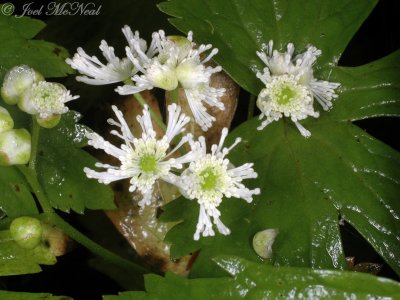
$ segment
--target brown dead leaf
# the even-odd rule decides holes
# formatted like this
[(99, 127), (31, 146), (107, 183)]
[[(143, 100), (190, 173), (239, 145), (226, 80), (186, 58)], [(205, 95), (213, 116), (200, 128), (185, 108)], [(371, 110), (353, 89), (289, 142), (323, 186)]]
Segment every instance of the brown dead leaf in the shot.
[[(217, 119), (209, 130), (205, 132), (194, 121), (193, 115), (188, 104), (184, 90), (181, 88), (178, 95), (178, 104), (182, 107), (182, 111), (192, 118), (191, 122), (187, 126), (187, 132), (192, 133), (195, 137), (204, 136), (209, 149), (212, 144), (218, 144), (220, 139), (222, 129), (225, 127), (229, 128), (236, 111), (237, 105), (237, 101), (240, 89), (238, 85), (224, 72), (220, 72), (212, 75), (210, 82), (210, 86), (217, 88), (225, 88), (225, 94), (220, 98), (226, 108), (223, 110), (205, 105), (209, 113)], [(170, 103), (170, 99), (171, 95), (170, 92), (166, 92), (167, 103)]]
[[(170, 261), (169, 245), (163, 242), (166, 233), (173, 224), (164, 223), (158, 222), (157, 215), (159, 207), (178, 196), (178, 192), (173, 188), (168, 185), (160, 183), (155, 189), (153, 196), (153, 204), (144, 208), (140, 208), (137, 203), (141, 196), (140, 194), (129, 192), (129, 180), (113, 183), (112, 187), (115, 193), (115, 199), (118, 209), (110, 211), (106, 211), (106, 214), (118, 230), (126, 239), (139, 255), (143, 257), (146, 262), (164, 272), (170, 271), (182, 275), (187, 275), (188, 271), (187, 268), (190, 256), (184, 257), (177, 261)], [(118, 100), (113, 103), (122, 111), (126, 120), (134, 135), (141, 135), (141, 129), (139, 124), (136, 119), (136, 116), (142, 113), (143, 108), (133, 96), (129, 96)], [(157, 99), (148, 91), (142, 93), (148, 104), (155, 113), (161, 115)], [(118, 164), (117, 160), (101, 152), (97, 156), (103, 163)], [(109, 134), (110, 128), (106, 128), (107, 132), (102, 133), (106, 139), (117, 145), (121, 142), (118, 138)], [(159, 136), (163, 136), (163, 130), (153, 123), (154, 128)], [(106, 111), (109, 117), (113, 117), (110, 106)]]

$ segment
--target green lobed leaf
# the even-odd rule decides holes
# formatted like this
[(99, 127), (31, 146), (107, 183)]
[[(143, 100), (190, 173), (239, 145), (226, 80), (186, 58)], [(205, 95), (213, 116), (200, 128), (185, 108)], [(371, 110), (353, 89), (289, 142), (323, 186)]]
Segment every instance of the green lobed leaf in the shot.
[(329, 68), (337, 63), (346, 46), (361, 24), (372, 10), (377, 2), (376, 0), (344, 0), (336, 1), (326, 0), (322, 1), (264, 0), (222, 0), (217, 1), (209, 0), (192, 0), (186, 1), (171, 0), (159, 4), (159, 9), (174, 17), (169, 21), (183, 32), (193, 31), (195, 40), (202, 43), (210, 43), (220, 51), (214, 58), (233, 79), (237, 81), (240, 86), (254, 94), (258, 94), (263, 85), (255, 76), (255, 71), (265, 67), (255, 53), (261, 49), (263, 43), (267, 44), (269, 40), (273, 40), (277, 49), (286, 50), (287, 43), (293, 42), (295, 47), (302, 52), (309, 43), (322, 50), (322, 55), (318, 60), (320, 69)]
[(0, 210), (4, 212), (8, 216), (12, 218), (25, 215), (31, 215), (38, 214), (38, 211), (35, 202), (33, 198), (28, 184), (23, 176), (16, 167), (10, 166), (4, 167), (0, 166)]
[(27, 17), (17, 18), (13, 16), (6, 16), (0, 13), (0, 41), (2, 41), (2, 45), (0, 48), (0, 82), (2, 82), (4, 74), (15, 65), (26, 64), (37, 70), (46, 77), (61, 77), (66, 75), (72, 73), (72, 69), (65, 63), (65, 59), (69, 56), (67, 50), (62, 47), (50, 42), (38, 40), (32, 40), (45, 26), (44, 22)]
[[(340, 219), (346, 220), (355, 227), (396, 272), (400, 274), (400, 207), (398, 196), (400, 180), (399, 153), (375, 139), (351, 123), (351, 121), (380, 116), (400, 116), (398, 67), (399, 63), (399, 51), (387, 57), (364, 66), (351, 68), (336, 67), (330, 63), (338, 60), (321, 57), (315, 66), (322, 78), (342, 83), (332, 111), (322, 112), (319, 119), (308, 119), (300, 122), (313, 133), (310, 139), (303, 138), (290, 120), (284, 119), (267, 126), (263, 131), (255, 130), (261, 122), (255, 119), (241, 125), (229, 138), (231, 142), (239, 135), (244, 141), (231, 152), (230, 159), (236, 167), (246, 162), (254, 162), (259, 178), (247, 184), (251, 187), (260, 187), (262, 192), (251, 205), (243, 204), (243, 200), (225, 199), (221, 206), (222, 220), (233, 232), (228, 237), (202, 238), (198, 243), (192, 240), (198, 213), (198, 204), (191, 202), (178, 202), (165, 207), (168, 221), (182, 221), (167, 234), (166, 239), (172, 244), (171, 251), (173, 259), (201, 248), (200, 253), (192, 269), (191, 276), (214, 276), (222, 274), (210, 264), (210, 258), (220, 254), (232, 254), (256, 261), (260, 261), (252, 248), (251, 242), (255, 232), (274, 227), (280, 231), (273, 246), (274, 254), (271, 263), (278, 265), (307, 266), (315, 268), (346, 268), (339, 230)], [(271, 28), (268, 20), (256, 19), (256, 23), (244, 22), (236, 26), (234, 30), (222, 27), (199, 26), (218, 18), (209, 12), (205, 14), (204, 9), (210, 10), (223, 5), (229, 8), (223, 18), (230, 17), (230, 6), (244, 3), (240, 1), (211, 3), (199, 0), (206, 8), (194, 8), (188, 19), (182, 18), (171, 20), (182, 30), (186, 30), (186, 25), (199, 34), (202, 42), (218, 43), (221, 36), (232, 41), (232, 36), (244, 39), (240, 47), (221, 48), (221, 57), (231, 57), (230, 65), (252, 66), (242, 51), (257, 52), (256, 44), (247, 41), (243, 31), (260, 32), (260, 39), (266, 29), (279, 35), (280, 29), (296, 24), (299, 18), (305, 19), (308, 12), (304, 7), (295, 14), (285, 10), (277, 28)], [(357, 14), (359, 20), (345, 29), (353, 34), (375, 3), (370, 1), (320, 1), (313, 3), (315, 8), (337, 20), (342, 19), (344, 24)], [(351, 36), (334, 40), (336, 28), (321, 41), (316, 32), (307, 26), (300, 38), (297, 29), (287, 33), (280, 43), (303, 39), (319, 47), (326, 53), (339, 56), (345, 44)], [(180, 16), (187, 4), (173, 0), (161, 5), (162, 9), (175, 16)], [(247, 83), (241, 76), (258, 80), (252, 73), (241, 73), (242, 69), (238, 68), (231, 73), (245, 89)], [(341, 7), (340, 13), (332, 8), (331, 13), (325, 11), (329, 5)], [(358, 11), (347, 12), (344, 7), (355, 4)], [(246, 2), (247, 7), (246, 18), (253, 8)], [(228, 62), (218, 61), (229, 71)], [(325, 32), (324, 24), (314, 25)], [(200, 21), (195, 16), (201, 14), (204, 18)], [(280, 1), (277, 6), (284, 5), (288, 1)], [(302, 3), (306, 8), (309, 3)]]
[(104, 296), (105, 300), (167, 299), (299, 299), (395, 299), (400, 296), (400, 284), (394, 281), (362, 273), (324, 270), (314, 270), (305, 268), (283, 267), (278, 268), (251, 262), (233, 256), (224, 256), (214, 259), (217, 264), (233, 277), (215, 278), (186, 279), (170, 273), (163, 277), (153, 274), (145, 275), (146, 293), (139, 291), (122, 293), (118, 296)]
[(68, 211), (71, 209), (82, 214), (85, 208), (94, 209), (111, 209), (115, 208), (112, 190), (107, 186), (100, 184), (94, 180), (88, 179), (83, 171), (83, 167), (92, 167), (96, 161), (93, 157), (83, 150), (78, 148), (85, 145), (85, 134), (88, 129), (84, 126), (77, 124), (81, 116), (77, 113), (71, 111), (63, 116), (59, 125), (52, 129), (41, 129), (40, 136), (40, 140), (38, 149), (37, 168), (38, 178), (46, 193), (52, 206), (64, 211)]
[[(273, 246), (274, 254), (273, 263), (277, 265), (308, 266), (315, 268), (345, 268), (345, 264), (339, 231), (339, 219), (342, 218), (351, 224), (363, 235), (395, 271), (399, 273), (400, 249), (399, 237), (400, 227), (399, 217), (400, 205), (398, 201), (400, 154), (375, 139), (349, 122), (323, 122), (323, 119), (311, 120), (306, 123), (313, 135), (308, 139), (303, 138), (291, 122), (275, 122), (262, 131), (257, 131), (258, 120), (254, 119), (241, 126), (231, 134), (230, 139), (240, 136), (245, 140), (232, 151), (230, 157), (233, 164), (238, 165), (246, 161), (252, 161), (259, 178), (249, 185), (261, 187), (261, 195), (256, 198), (251, 205), (246, 205), (243, 200), (226, 199), (221, 206), (222, 220), (233, 231), (229, 237), (203, 238), (199, 242), (189, 241), (195, 230), (198, 208), (196, 204), (188, 201), (178, 209), (172, 208), (168, 220), (186, 220), (168, 232), (166, 239), (172, 243), (171, 252), (173, 256), (180, 256), (190, 251), (203, 248), (192, 270), (192, 276), (210, 274), (209, 258), (219, 254), (233, 254), (257, 261), (257, 255), (252, 251), (251, 240), (255, 233), (266, 228), (277, 228), (280, 232)], [(168, 212), (169, 206), (163, 208)]]
[(368, 118), (384, 116), (400, 116), (400, 51), (397, 51), (381, 59), (359, 67), (334, 67), (331, 73), (331, 81), (341, 82), (341, 88), (340, 97), (337, 103), (330, 112), (326, 116), (337, 120), (346, 121), (354, 121)]
[(8, 230), (4, 231), (0, 231), (0, 276), (24, 274), (35, 273), (42, 271), (39, 264), (51, 265), (56, 263), (56, 259), (49, 248), (43, 245), (40, 245), (33, 249), (24, 249), (14, 242)]
[(122, 292), (118, 294), (120, 295), (109, 295), (103, 296), (103, 300), (133, 300), (131, 299), (139, 300), (146, 299), (146, 292), (142, 291), (135, 291), (133, 292)]
[(4, 291), (0, 290), (0, 299), (5, 300), (72, 300), (72, 298), (64, 296), (54, 296), (50, 294), (46, 293), (28, 293), (22, 292)]

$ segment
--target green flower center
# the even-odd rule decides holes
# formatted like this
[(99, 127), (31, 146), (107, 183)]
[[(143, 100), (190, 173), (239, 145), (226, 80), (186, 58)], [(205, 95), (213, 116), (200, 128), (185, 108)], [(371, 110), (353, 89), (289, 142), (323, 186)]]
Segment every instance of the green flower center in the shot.
[(217, 187), (218, 181), (218, 177), (219, 177), (216, 171), (211, 167), (207, 167), (207, 168), (203, 170), (200, 174), (200, 176), (202, 179), (201, 188), (206, 191), (213, 190)]
[(292, 87), (288, 85), (284, 85), (276, 94), (277, 103), (281, 105), (285, 105), (289, 103), (292, 99), (294, 99), (297, 93), (296, 92)]
[(154, 155), (149, 154), (145, 154), (147, 155), (144, 155), (140, 158), (139, 165), (142, 172), (147, 173), (151, 173), (156, 171), (157, 165), (157, 161)]
[(32, 99), (35, 106), (40, 112), (49, 111), (57, 112), (62, 109), (64, 105), (62, 100), (65, 88), (61, 87), (59, 84), (42, 81), (35, 85), (32, 89)]

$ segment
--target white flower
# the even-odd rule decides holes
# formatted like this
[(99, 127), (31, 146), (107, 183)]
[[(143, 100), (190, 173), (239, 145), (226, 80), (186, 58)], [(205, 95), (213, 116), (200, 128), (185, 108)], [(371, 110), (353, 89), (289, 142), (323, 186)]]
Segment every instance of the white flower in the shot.
[(54, 83), (45, 81), (40, 81), (34, 84), (26, 91), (21, 99), (18, 103), (19, 107), (24, 111), (30, 114), (37, 115), (42, 119), (48, 118), (53, 115), (60, 115), (65, 113), (69, 110), (65, 105), (66, 102), (79, 98), (79, 96), (72, 96), (69, 91), (62, 85), (58, 83)]
[(258, 174), (252, 169), (253, 163), (246, 163), (239, 167), (234, 167), (226, 157), (230, 150), (240, 142), (240, 137), (228, 148), (222, 146), (228, 133), (227, 128), (223, 128), (220, 141), (218, 145), (214, 144), (211, 148), (211, 153), (206, 153), (206, 146), (204, 137), (200, 137), (198, 141), (191, 143), (197, 157), (181, 175), (180, 188), (184, 196), (190, 199), (196, 199), (200, 206), (200, 210), (198, 222), (194, 236), (195, 241), (199, 239), (201, 234), (204, 236), (212, 236), (215, 234), (213, 228), (212, 219), (219, 232), (225, 235), (230, 234), (230, 230), (224, 225), (220, 219), (221, 212), (217, 209), (224, 197), (230, 198), (231, 197), (241, 198), (250, 203), (252, 200), (252, 196), (261, 193), (258, 188), (251, 190), (245, 187), (242, 181), (243, 179), (256, 178)]
[(140, 207), (151, 204), (153, 186), (158, 179), (171, 183), (175, 185), (178, 178), (173, 172), (176, 169), (181, 169), (184, 163), (190, 162), (195, 156), (192, 151), (178, 158), (173, 158), (170, 156), (185, 143), (192, 139), (190, 134), (183, 136), (174, 149), (170, 150), (170, 144), (173, 139), (184, 131), (184, 127), (190, 120), (190, 118), (181, 113), (181, 108), (175, 104), (168, 105), (168, 124), (166, 133), (161, 139), (157, 139), (150, 116), (149, 109), (146, 105), (142, 116), (138, 116), (137, 119), (142, 129), (142, 136), (139, 138), (133, 136), (121, 112), (114, 105), (112, 108), (117, 118), (117, 121), (109, 119), (109, 123), (118, 127), (120, 132), (114, 130), (110, 132), (122, 139), (124, 143), (119, 147), (113, 145), (105, 140), (96, 133), (88, 133), (89, 144), (95, 148), (104, 150), (106, 153), (117, 158), (120, 162), (120, 166), (114, 166), (98, 163), (95, 166), (106, 169), (103, 173), (88, 168), (84, 168), (87, 177), (96, 179), (101, 183), (107, 184), (120, 179), (130, 178), (130, 185), (129, 192), (139, 190), (144, 197), (139, 203)]
[[(211, 49), (212, 45), (199, 45), (196, 49), (192, 39), (192, 32), (189, 32), (187, 38), (179, 37), (166, 37), (164, 31), (161, 30), (152, 34), (152, 42), (147, 52), (137, 40), (132, 40), (131, 46), (126, 48), (127, 56), (135, 66), (143, 75), (134, 75), (132, 78), (134, 85), (127, 85), (116, 88), (116, 91), (122, 95), (132, 94), (151, 89), (155, 87), (170, 91), (174, 90), (179, 87), (183, 87), (190, 107), (196, 122), (206, 131), (216, 119), (208, 113), (204, 104), (224, 110), (224, 105), (219, 99), (224, 93), (226, 89), (220, 88), (221, 89), (214, 88), (209, 85), (210, 79), (213, 74), (222, 70), (220, 66), (216, 67), (204, 66), (219, 50), (213, 49), (206, 58), (201, 58), (202, 54)], [(138, 54), (136, 57), (134, 53)]]
[(314, 110), (313, 106), (314, 98), (318, 101), (324, 110), (328, 110), (332, 105), (332, 101), (338, 96), (334, 90), (341, 85), (338, 83), (318, 80), (313, 77), (313, 71), (312, 67), (316, 60), (321, 54), (321, 51), (313, 46), (309, 46), (305, 52), (293, 57), (294, 47), (292, 43), (287, 44), (287, 50), (284, 54), (273, 49), (273, 41), (270, 41), (265, 52), (257, 52), (257, 54), (266, 65), (262, 73), (258, 71), (257, 76), (266, 86), (260, 93), (257, 100), (257, 105), (261, 111), (260, 119), (267, 117), (258, 129), (260, 130), (272, 122), (278, 120), (283, 116), (290, 117), (303, 136), (308, 137), (312, 134), (298, 122), (310, 116), (318, 118), (320, 114)]
[[(103, 64), (96, 56), (89, 56), (80, 46), (72, 59), (66, 59), (66, 63), (70, 64), (72, 68), (86, 76), (77, 76), (76, 79), (82, 82), (93, 85), (102, 85), (125, 81), (130, 79), (138, 71), (127, 57), (121, 59), (116, 56), (114, 52), (114, 48), (108, 45), (106, 41), (102, 40), (99, 47), (103, 55), (107, 61), (107, 64)], [(138, 31), (133, 34), (129, 26), (125, 25), (122, 30), (130, 46), (133, 40), (142, 46), (140, 47), (145, 47), (146, 42), (139, 38)], [(132, 54), (134, 50), (131, 46)]]

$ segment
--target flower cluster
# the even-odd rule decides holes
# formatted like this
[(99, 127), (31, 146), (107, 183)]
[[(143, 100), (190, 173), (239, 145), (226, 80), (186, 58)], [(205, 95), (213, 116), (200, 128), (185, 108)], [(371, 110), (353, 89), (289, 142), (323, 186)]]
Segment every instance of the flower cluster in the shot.
[[(199, 220), (194, 238), (199, 239), (201, 233), (205, 236), (215, 235), (212, 226), (211, 217), (219, 232), (226, 235), (230, 233), (229, 229), (221, 222), (218, 207), (222, 201), (223, 197), (236, 197), (251, 202), (253, 195), (259, 194), (259, 189), (250, 190), (243, 185), (242, 180), (257, 177), (250, 163), (235, 168), (226, 157), (230, 150), (241, 140), (237, 139), (230, 148), (222, 147), (227, 134), (227, 128), (223, 130), (219, 144), (212, 146), (211, 153), (207, 153), (204, 137), (200, 137), (198, 141), (194, 141), (190, 134), (183, 135), (186, 125), (190, 119), (182, 113), (179, 106), (173, 104), (168, 106), (168, 125), (164, 137), (158, 138), (154, 130), (148, 107), (144, 108), (142, 116), (136, 117), (142, 129), (141, 137), (133, 136), (121, 112), (114, 105), (112, 108), (118, 120), (109, 119), (109, 123), (119, 129), (110, 132), (123, 140), (123, 145), (117, 147), (106, 141), (99, 135), (95, 133), (88, 133), (89, 145), (102, 150), (119, 160), (120, 164), (115, 166), (97, 163), (96, 167), (106, 169), (100, 172), (86, 167), (84, 170), (88, 177), (97, 179), (101, 183), (107, 184), (117, 180), (129, 178), (131, 192), (138, 190), (143, 197), (138, 204), (142, 206), (151, 204), (154, 184), (159, 180), (175, 185), (190, 199), (196, 199), (200, 206)], [(179, 157), (178, 151), (185, 143), (189, 143), (191, 150)], [(171, 149), (171, 141), (179, 135), (182, 135), (177, 145)], [(190, 164), (187, 168), (183, 170), (185, 164)]]
[(257, 105), (261, 112), (260, 119), (266, 118), (258, 129), (260, 130), (272, 122), (278, 120), (283, 116), (290, 117), (302, 135), (308, 137), (312, 134), (298, 122), (310, 116), (315, 118), (319, 118), (319, 113), (315, 111), (313, 106), (314, 98), (318, 101), (324, 110), (328, 110), (332, 105), (332, 100), (338, 97), (334, 90), (341, 85), (337, 83), (314, 79), (312, 68), (321, 51), (313, 46), (309, 46), (305, 52), (294, 57), (294, 47), (292, 43), (287, 44), (287, 50), (284, 54), (273, 49), (273, 41), (270, 41), (265, 51), (257, 52), (257, 54), (267, 67), (262, 72), (258, 72), (257, 77), (265, 84), (265, 88), (258, 94)]
[[(224, 142), (228, 134), (227, 127), (222, 130), (219, 143), (211, 146), (211, 152), (207, 151), (205, 137), (201, 136), (196, 139), (190, 134), (185, 134), (185, 126), (190, 122), (190, 118), (181, 112), (181, 108), (172, 100), (173, 104), (168, 106), (168, 123), (163, 137), (158, 137), (154, 129), (149, 108), (145, 105), (141, 116), (136, 117), (142, 129), (141, 136), (133, 136), (122, 113), (117, 107), (112, 106), (116, 119), (108, 119), (109, 124), (118, 127), (110, 132), (122, 140), (122, 145), (118, 147), (112, 144), (96, 133), (87, 133), (89, 145), (104, 151), (119, 160), (118, 165), (96, 163), (97, 169), (84, 168), (86, 175), (104, 184), (127, 178), (130, 182), (129, 192), (138, 191), (142, 196), (137, 205), (143, 207), (152, 203), (154, 186), (158, 181), (164, 181), (179, 188), (181, 195), (190, 200), (196, 200), (200, 208), (194, 239), (215, 235), (215, 228), (224, 235), (230, 234), (229, 228), (222, 223), (219, 207), (224, 198), (240, 198), (250, 203), (260, 192), (260, 188), (250, 189), (243, 184), (244, 180), (258, 177), (251, 162), (235, 167), (226, 156), (240, 141), (239, 137), (230, 147), (224, 147)], [(226, 90), (210, 87), (210, 79), (213, 74), (221, 71), (221, 66), (213, 67), (206, 64), (219, 52), (210, 45), (195, 45), (191, 31), (186, 37), (172, 36), (166, 37), (164, 31), (153, 32), (150, 46), (126, 25), (122, 30), (128, 44), (125, 49), (126, 57), (120, 58), (114, 54), (114, 48), (101, 40), (100, 49), (107, 62), (103, 64), (96, 56), (88, 56), (80, 47), (72, 59), (67, 59), (67, 63), (83, 75), (77, 76), (78, 81), (96, 85), (124, 82), (115, 89), (120, 95), (129, 95), (156, 88), (172, 91), (183, 89), (195, 122), (199, 124), (204, 131), (211, 127), (216, 118), (208, 113), (206, 106), (215, 107), (223, 110), (224, 106), (220, 99)], [(265, 85), (258, 97), (257, 104), (261, 111), (260, 119), (266, 118), (258, 129), (262, 129), (270, 123), (284, 117), (290, 117), (303, 136), (309, 137), (311, 133), (298, 122), (310, 116), (317, 118), (320, 114), (313, 108), (314, 98), (319, 102), (324, 110), (328, 110), (337, 96), (335, 90), (340, 84), (315, 79), (312, 68), (321, 51), (310, 45), (304, 53), (294, 56), (294, 45), (289, 43), (285, 54), (273, 49), (273, 42), (270, 41), (265, 51), (256, 53), (266, 65), (263, 72), (258, 72), (257, 76)], [(257, 247), (268, 242), (269, 249), (278, 231), (274, 230), (271, 234), (259, 234), (255, 240)], [(261, 254), (268, 258), (272, 253), (270, 249), (265, 253)]]
[(204, 104), (224, 110), (224, 104), (219, 100), (226, 90), (222, 88), (214, 88), (210, 86), (210, 79), (213, 74), (222, 70), (220, 66), (214, 67), (204, 65), (219, 51), (213, 48), (207, 56), (205, 52), (211, 49), (212, 45), (197, 45), (193, 43), (192, 32), (189, 32), (187, 38), (175, 36), (167, 37), (162, 29), (153, 33), (151, 42), (148, 48), (146, 42), (140, 38), (138, 32), (133, 33), (127, 25), (122, 30), (127, 40), (126, 57), (121, 59), (115, 56), (113, 47), (111, 47), (103, 40), (99, 46), (108, 64), (104, 64), (95, 56), (90, 57), (79, 47), (73, 58), (65, 61), (85, 76), (78, 76), (77, 80), (90, 84), (106, 84), (124, 81), (125, 85), (117, 87), (116, 91), (122, 95), (128, 95), (155, 88), (160, 88), (168, 91), (172, 91), (178, 88), (183, 88), (194, 118), (204, 131), (211, 127), (216, 118), (209, 114)]
[(35, 115), (37, 121), (42, 127), (51, 128), (57, 125), (61, 118), (61, 115), (68, 111), (68, 107), (64, 106), (66, 102), (79, 98), (79, 96), (71, 96), (70, 92), (62, 85), (58, 83), (54, 83), (45, 81), (42, 75), (28, 66), (24, 65), (13, 67), (5, 76), (1, 91), (1, 95), (6, 103), (12, 105), (17, 104), (20, 109), (28, 114)]

